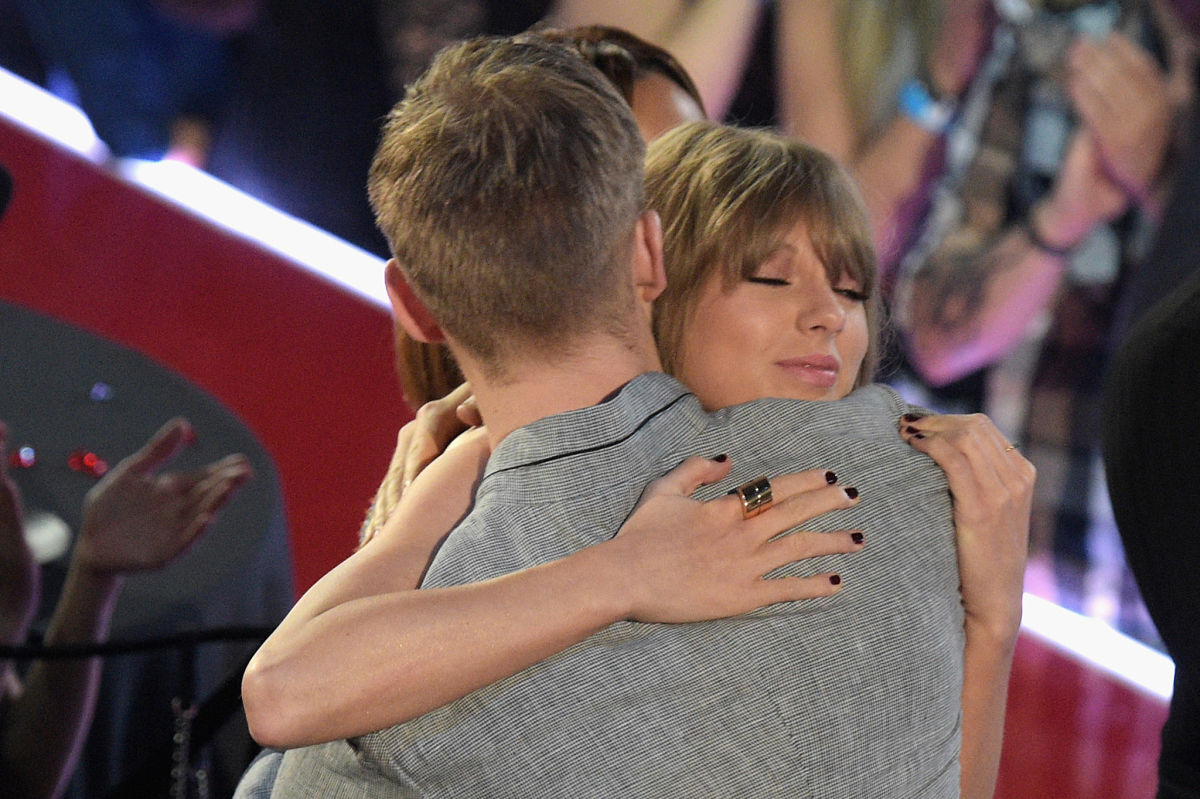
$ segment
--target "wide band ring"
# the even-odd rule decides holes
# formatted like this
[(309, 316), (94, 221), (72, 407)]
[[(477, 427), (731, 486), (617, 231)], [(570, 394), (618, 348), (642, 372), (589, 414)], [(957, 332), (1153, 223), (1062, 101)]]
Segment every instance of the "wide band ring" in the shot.
[(773, 501), (772, 489), (769, 480), (764, 476), (740, 485), (732, 492), (737, 494), (743, 504), (743, 518), (748, 519), (754, 517), (768, 509)]

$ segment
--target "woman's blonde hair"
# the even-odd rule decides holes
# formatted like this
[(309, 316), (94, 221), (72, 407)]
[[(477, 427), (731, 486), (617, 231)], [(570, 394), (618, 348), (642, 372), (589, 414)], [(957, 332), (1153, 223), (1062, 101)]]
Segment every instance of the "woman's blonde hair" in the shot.
[(647, 155), (646, 174), (647, 202), (662, 218), (667, 287), (654, 305), (654, 332), (665, 370), (673, 373), (678, 366), (676, 356), (702, 288), (716, 276), (729, 288), (752, 274), (798, 223), (805, 224), (814, 248), (834, 283), (848, 274), (868, 297), (865, 307), (871, 342), (854, 386), (870, 382), (878, 362), (880, 317), (875, 256), (867, 214), (859, 193), (845, 170), (827, 154), (809, 145), (766, 130), (738, 128), (711, 122), (696, 122), (680, 126), (651, 143)]

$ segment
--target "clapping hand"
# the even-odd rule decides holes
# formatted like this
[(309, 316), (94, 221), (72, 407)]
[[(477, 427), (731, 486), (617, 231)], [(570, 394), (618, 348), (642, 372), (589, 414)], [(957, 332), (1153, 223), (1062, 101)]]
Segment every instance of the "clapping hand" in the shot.
[(235, 491), (252, 476), (252, 469), (243, 454), (231, 455), (192, 471), (159, 471), (195, 436), (188, 421), (176, 418), (163, 426), (139, 451), (119, 462), (85, 496), (82, 525), (74, 559), (94, 571), (115, 573), (159, 568), (189, 549)]

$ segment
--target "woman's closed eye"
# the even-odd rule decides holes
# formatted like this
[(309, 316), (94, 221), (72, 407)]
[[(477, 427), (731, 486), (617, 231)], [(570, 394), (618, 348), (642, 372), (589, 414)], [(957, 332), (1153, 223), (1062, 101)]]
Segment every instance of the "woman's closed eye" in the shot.
[(745, 278), (747, 282), (771, 286), (787, 286), (791, 284), (787, 279), (776, 277), (772, 277), (752, 275)]
[[(854, 302), (866, 302), (869, 298), (869, 294), (859, 290), (856, 285), (846, 285), (833, 288), (833, 292)], [(763, 275), (752, 275), (745, 278), (747, 282), (768, 286), (781, 287), (791, 286), (791, 282), (787, 278)]]

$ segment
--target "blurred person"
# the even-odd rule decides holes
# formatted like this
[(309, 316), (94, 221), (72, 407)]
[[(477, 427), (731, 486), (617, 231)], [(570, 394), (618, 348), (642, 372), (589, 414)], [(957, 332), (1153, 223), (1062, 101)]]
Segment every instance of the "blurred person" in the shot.
[(232, 86), (205, 165), (210, 174), (250, 195), (379, 257), (386, 257), (386, 243), (374, 225), (362, 188), (375, 144), (377, 124), (394, 101), (386, 80), (386, 63), (378, 32), (378, 0), (262, 0), (263, 6), (254, 26), (239, 38)]
[(892, 272), (926, 206), (944, 136), (961, 99), (989, 45), (993, 12), (989, 0), (868, 0), (813, 0), (776, 5), (776, 87), (779, 124), (784, 133), (810, 142), (837, 157), (850, 169), (862, 191), (870, 214), (885, 287), (891, 282)]
[[(90, 490), (84, 500), (83, 519), (65, 582), (44, 640), (47, 646), (96, 643), (106, 640), (113, 611), (126, 573), (162, 567), (193, 546), (231, 495), (253, 475), (245, 457), (235, 454), (191, 472), (159, 471), (195, 436), (187, 421), (175, 418), (157, 431), (141, 449), (118, 463)], [(12, 663), (0, 659), (0, 778), (12, 795), (31, 798), (61, 796), (76, 766), (95, 708), (102, 667), (101, 657), (37, 661), (21, 679)], [(21, 504), (16, 488), (7, 475), (6, 429), (0, 424), (0, 642), (11, 645), (24, 644), (39, 601), (40, 572), (24, 537)]]
[(223, 115), (235, 79), (234, 40), (252, 27), (260, 11), (261, 0), (15, 0), (44, 70), (46, 88), (83, 109), (99, 136), (114, 156), (156, 160), (167, 156), (201, 168), (205, 165), (214, 132)]
[(662, 0), (652, 3), (623, 0), (554, 0), (544, 20), (553, 27), (567, 28), (597, 25), (622, 29), (672, 54), (691, 77), (710, 118), (719, 120), (725, 118), (744, 75), (761, 19), (763, 3), (758, 0)]
[(1126, 558), (1160, 638), (1175, 667), (1174, 687), (1161, 741), (1158, 796), (1162, 799), (1195, 799), (1200, 793), (1200, 634), (1189, 609), (1194, 606), (1195, 574), (1200, 562), (1200, 508), (1193, 486), (1200, 473), (1200, 398), (1195, 379), (1200, 363), (1200, 242), (1195, 234), (1200, 223), (1200, 120), (1193, 118), (1185, 153), (1160, 226), (1143, 268), (1132, 276), (1122, 298), (1126, 302), (1115, 324), (1120, 342), (1105, 380), (1101, 438), (1107, 484)]
[[(498, 792), (526, 782), (533, 790), (563, 793), (571, 785), (602, 791), (606, 781), (618, 780), (626, 794), (648, 795), (656, 784), (687, 792), (687, 786), (750, 785), (773, 792), (797, 790), (796, 780), (817, 779), (821, 785), (858, 795), (864, 782), (880, 795), (893, 795), (898, 773), (885, 749), (908, 738), (913, 729), (905, 700), (890, 708), (904, 719), (905, 734), (887, 734), (875, 723), (863, 727), (839, 716), (836, 730), (822, 724), (822, 732), (798, 736), (804, 740), (823, 739), (823, 745), (794, 751), (786, 744), (788, 733), (772, 734), (762, 726), (767, 719), (757, 712), (758, 723), (745, 727), (739, 720), (751, 708), (741, 701), (721, 705), (723, 711), (677, 717), (684, 704), (693, 711), (696, 692), (668, 689), (669, 675), (684, 664), (656, 655), (663, 645), (697, 668), (690, 673), (701, 676), (735, 652), (744, 669), (748, 656), (779, 679), (754, 679), (755, 692), (786, 692), (785, 683), (802, 691), (820, 691), (821, 702), (785, 701), (785, 707), (802, 708), (800, 717), (786, 712), (785, 726), (819, 724), (820, 707), (858, 694), (840, 684), (846, 669), (805, 667), (800, 689), (794, 667), (807, 659), (786, 657), (783, 650), (800, 642), (793, 627), (803, 619), (816, 623), (815, 617), (784, 613), (791, 633), (768, 647), (744, 647), (773, 615), (768, 613), (715, 625), (654, 625), (643, 638), (640, 626), (621, 619), (680, 621), (738, 612), (763, 602), (744, 590), (828, 593), (832, 579), (821, 590), (821, 573), (805, 580), (741, 581), (771, 565), (739, 565), (740, 557), (718, 559), (712, 576), (698, 564), (662, 568), (682, 554), (686, 560), (705, 549), (694, 537), (705, 529), (691, 523), (682, 542), (653, 544), (656, 557), (621, 557), (647, 544), (662, 527), (655, 514), (723, 514), (736, 528), (736, 497), (701, 504), (686, 499), (699, 484), (730, 478), (728, 458), (692, 459), (651, 489), (620, 535), (609, 538), (650, 477), (661, 474), (689, 450), (719, 447), (709, 436), (735, 434), (741, 417), (747, 425), (757, 413), (779, 413), (761, 445), (796, 456), (836, 430), (833, 440), (847, 442), (849, 429), (873, 439), (863, 454), (878, 468), (886, 458), (908, 459), (895, 427), (904, 406), (895, 406), (895, 415), (875, 404), (880, 396), (896, 397), (882, 387), (866, 387), (839, 403), (750, 403), (704, 418), (700, 404), (654, 369), (657, 362), (649, 336), (648, 305), (663, 288), (655, 218), (636, 200), (627, 212), (635, 215), (633, 246), (580, 248), (563, 231), (545, 231), (546, 217), (535, 210), (548, 201), (554, 206), (558, 227), (578, 224), (582, 216), (608, 216), (590, 192), (567, 212), (561, 206), (577, 193), (558, 191), (561, 180), (588, 185), (621, 163), (620, 174), (608, 174), (606, 183), (621, 193), (636, 190), (641, 159), (630, 162), (625, 157), (641, 150), (631, 116), (613, 93), (534, 37), (515, 40), (472, 42), (444, 53), (393, 116), (380, 151), (371, 191), (382, 221), (396, 245), (396, 259), (388, 267), (389, 286), (400, 322), (423, 339), (447, 334), (471, 382), (484, 420), (487, 450), (499, 443), (490, 460), (471, 514), (440, 544), (419, 533), (413, 539), (386, 531), (320, 582), (305, 598), (252, 664), (244, 683), (248, 714), (259, 721), (256, 733), (266, 742), (283, 743), (294, 723), (317, 715), (336, 726), (310, 741), (349, 733), (353, 739), (291, 751), (283, 756), (276, 791), (340, 792), (369, 786), (377, 792), (420, 793), (434, 781), (441, 791)], [(878, 637), (856, 676), (882, 681), (904, 694), (921, 684), (918, 714), (943, 732), (922, 743), (917, 761), (933, 771), (913, 778), (926, 789), (957, 796), (957, 720), (959, 715), (962, 635), (958, 572), (946, 529), (924, 544), (899, 545), (890, 557), (915, 557), (935, 570), (937, 577), (924, 570), (900, 639), (883, 646)], [(453, 165), (489, 176), (476, 190), (503, 191), (505, 212), (489, 225), (478, 213), (481, 198), (451, 202), (431, 198), (430, 210), (454, 211), (472, 209), (472, 223), (466, 226), (438, 217), (441, 229), (461, 243), (467, 231), (474, 250), (490, 264), (503, 259), (503, 283), (509, 283), (527, 260), (548, 264), (533, 282), (554, 297), (549, 303), (520, 301), (522, 308), (536, 308), (536, 322), (499, 316), (483, 323), (473, 302), (492, 302), (493, 290), (479, 273), (450, 298), (434, 287), (466, 266), (453, 255), (438, 269), (408, 248), (425, 245), (427, 235), (408, 236), (408, 225), (425, 216), (412, 205), (412, 197), (426, 197), (428, 187), (404, 189), (413, 174), (429, 180), (436, 148), (394, 141), (417, 133), (416, 119), (423, 119), (444, 147), (454, 141), (465, 144), (491, 127), (474, 133), (461, 112), (482, 107), (506, 113), (502, 123), (487, 117), (505, 131), (513, 130), (516, 116), (537, 127), (538, 148), (521, 147), (521, 160), (504, 159), (483, 170), (474, 160), (494, 153), (492, 146), (463, 153), (450, 146), (443, 155)], [(837, 478), (819, 473), (777, 478), (783, 490), (800, 492), (777, 508), (803, 515), (815, 509), (811, 502), (832, 501), (835, 508), (855, 494), (834, 488)], [(1004, 549), (1004, 570), (986, 569), (985, 581), (1018, 582), (1024, 549), (1019, 511), (999, 514), (1005, 535), (978, 537), (971, 545)], [(1017, 511), (1031, 475), (994, 430), (976, 427), (983, 452), (993, 452), (1001, 474), (991, 473), (997, 487), (1013, 488), (1011, 511)], [(829, 335), (842, 328), (832, 319), (844, 314), (859, 346), (865, 345), (863, 299), (829, 286), (817, 293), (828, 320), (799, 329)], [(807, 256), (796, 231), (789, 228), (771, 269), (795, 268), (796, 288), (785, 296), (802, 296), (800, 286), (815, 286), (833, 278)], [(843, 645), (811, 656), (839, 658), (858, 648), (845, 642), (867, 634), (865, 618), (872, 601), (862, 594), (855, 614), (821, 613), (821, 623), (834, 626), (821, 632)], [(899, 525), (906, 537), (928, 527), (915, 516), (950, 514), (944, 485), (920, 501), (895, 500), (886, 507), (916, 515)], [(337, 689), (327, 684), (315, 694), (308, 692), (309, 680), (283, 679), (288, 650), (327, 661), (336, 651), (339, 664), (317, 663), (314, 674), (339, 677)], [(570, 677), (571, 670), (614, 657), (614, 669), (637, 650), (646, 655), (637, 657), (636, 680), (613, 686), (600, 672), (580, 683)], [(556, 153), (579, 153), (588, 148), (562, 147), (556, 140), (581, 136), (625, 154), (611, 163), (593, 154), (564, 166), (555, 157), (552, 178), (543, 148)], [(562, 742), (536, 746), (535, 741), (550, 740), (564, 724), (575, 738), (602, 736), (605, 744), (571, 758), (571, 769), (554, 768)], [(591, 286), (574, 273), (596, 267), (575, 262), (614, 258), (604, 271), (622, 273), (631, 255), (632, 286)], [(890, 617), (900, 584), (912, 577), (913, 562), (895, 570), (876, 564), (883, 582), (870, 589), (866, 573), (859, 574), (865, 592), (887, 594)], [(620, 708), (637, 709), (655, 719), (661, 711), (669, 727), (695, 728), (693, 733), (642, 740), (658, 724), (619, 723)], [(835, 374), (812, 398), (836, 397), (853, 385), (860, 372), (847, 350), (848, 363), (826, 371)], [(881, 661), (901, 657), (904, 672), (934, 651), (946, 653), (947, 661), (931, 670), (946, 674), (907, 674), (896, 683)], [(603, 513), (599, 534), (591, 533), (596, 523), (583, 520), (600, 509), (589, 500), (571, 500), (593, 494), (587, 483), (599, 476), (604, 484), (595, 488), (610, 499), (620, 493), (624, 509)], [(941, 438), (936, 420), (923, 427), (908, 429), (915, 448), (949, 446), (953, 436)], [(761, 743), (752, 762), (735, 756), (739, 743), (717, 733), (712, 724), (753, 737)], [(388, 637), (386, 669), (347, 667), (343, 656), (371, 658), (384, 653), (372, 643), (378, 634)], [(917, 617), (932, 621), (950, 637), (922, 645), (922, 658), (905, 658), (893, 646), (907, 649), (930, 632)], [(907, 493), (924, 481), (921, 459), (904, 468), (905, 479), (887, 483), (889, 493)], [(296, 697), (253, 708), (260, 686), (272, 683), (299, 691)], [(858, 245), (843, 240), (840, 229), (830, 232), (836, 252), (870, 252), (869, 239), (846, 232)], [(750, 293), (775, 291), (785, 279), (751, 273), (745, 276)], [(823, 424), (843, 413), (855, 414), (864, 401), (882, 415), (868, 423), (864, 417), (851, 424)], [(853, 738), (855, 751), (865, 747), (873, 752), (873, 771), (837, 754)], [(728, 387), (752, 397), (763, 393), (759, 383), (746, 384), (741, 370), (726, 370)], [(348, 653), (344, 648), (314, 645), (321, 636), (350, 634), (361, 646)], [(618, 313), (630, 326), (625, 334), (604, 322), (604, 333), (592, 326), (609, 313)], [(470, 90), (475, 81), (485, 82), (490, 92), (504, 85), (507, 93), (484, 101)], [(640, 300), (628, 309), (601, 310), (632, 290)], [(437, 103), (450, 103), (457, 112), (450, 116), (464, 129), (448, 130)], [(530, 494), (523, 482), (553, 473), (553, 484)], [(412, 722), (364, 735), (379, 722), (417, 716)], [(531, 357), (530, 326), (544, 328), (542, 344)], [(1016, 631), (1010, 603), (1001, 600), (1002, 625)], [(686, 644), (687, 639), (706, 635), (705, 629), (718, 636), (711, 646)], [(826, 534), (824, 544), (860, 558), (854, 545), (848, 549)], [(694, 575), (669, 591), (653, 587), (661, 579), (673, 584), (683, 574)], [(346, 700), (364, 709), (365, 717), (336, 710)], [(786, 678), (767, 662), (782, 657), (790, 663)], [(422, 153), (420, 171), (412, 173), (408, 154), (416, 149)], [(760, 517), (783, 526), (791, 525), (772, 508)], [(614, 117), (605, 133), (593, 129), (598, 115)], [(642, 410), (614, 428), (610, 415), (625, 416), (634, 405)], [(438, 706), (497, 679), (501, 681), (442, 708)], [(445, 491), (436, 491), (437, 501), (431, 507), (448, 514)], [(544, 435), (560, 453), (548, 456), (537, 443)], [(615, 557), (622, 577), (612, 582), (606, 564)], [(710, 596), (706, 585), (715, 576), (727, 586)], [(749, 221), (770, 226), (781, 221), (770, 213)], [(470, 331), (471, 319), (488, 330), (484, 341)], [(845, 280), (855, 256), (836, 262)], [(789, 559), (799, 555), (772, 546), (773, 558)], [(817, 683), (836, 674), (840, 685), (817, 689)], [(406, 520), (399, 511), (387, 528), (403, 529)], [(815, 772), (795, 766), (795, 757), (813, 761)], [(912, 745), (905, 742), (905, 765), (914, 766)], [(800, 368), (794, 381), (817, 387)], [(627, 695), (625, 701), (606, 701), (614, 689)], [(493, 362), (486, 353), (499, 346), (502, 360)], [(814, 415), (805, 422), (790, 416), (799, 410)], [(552, 137), (543, 128), (545, 118), (555, 119)], [(692, 419), (672, 433), (673, 418)], [(572, 648), (541, 663), (536, 661), (572, 644)], [(607, 612), (605, 596), (614, 591), (615, 606)], [(709, 603), (719, 595), (725, 610), (714, 610)], [(714, 394), (714, 404), (741, 400)], [(568, 334), (558, 327), (567, 323), (582, 333)], [(769, 753), (781, 745), (790, 753), (775, 757)], [(952, 708), (944, 706), (948, 688), (953, 689)], [(537, 185), (536, 192), (516, 191), (517, 186)], [(415, 623), (397, 625), (396, 612)], [(411, 756), (419, 757), (421, 765), (400, 763)], [(882, 627), (873, 632), (891, 639), (881, 618)], [(702, 679), (694, 688), (704, 694), (708, 682)], [(532, 226), (537, 232), (513, 230), (515, 225)], [(1008, 491), (982, 492), (993, 500)], [(423, 621), (424, 610), (444, 606)], [(425, 657), (431, 651), (439, 653), (437, 664)], [(528, 169), (535, 169), (538, 179), (531, 185)], [(508, 91), (522, 96), (520, 103), (506, 96)], [(421, 220), (418, 226), (428, 234), (431, 225)], [(807, 541), (790, 536), (776, 543)], [(535, 206), (518, 213), (513, 204)], [(555, 257), (545, 249), (567, 248)], [(437, 184), (446, 187), (461, 185), (456, 180)], [(432, 312), (448, 320), (444, 329)], [(573, 98), (585, 86), (588, 97)], [(599, 460), (623, 464), (617, 470)], [(864, 743), (864, 736), (880, 739), (874, 744)], [(468, 465), (477, 470), (478, 462), (468, 457)], [(737, 183), (736, 170), (725, 177)], [(539, 109), (527, 108), (536, 97)], [(817, 477), (824, 487), (806, 481)], [(862, 217), (856, 230), (866, 231)], [(776, 203), (774, 213), (787, 213)], [(643, 465), (652, 456), (657, 465)], [(764, 366), (762, 377), (774, 373)], [(622, 221), (615, 230), (628, 230)]]
[(374, 0), (377, 7), (378, 29), (386, 60), (388, 84), (394, 101), (403, 98), (408, 85), (418, 78), (439, 50), (464, 39), (484, 34), (507, 35), (518, 33), (538, 23), (551, 8), (553, 0)]
[(1200, 633), (1194, 619), (1196, 572), (1200, 565), (1200, 503), (1193, 485), (1200, 476), (1200, 395), (1195, 378), (1200, 368), (1200, 261), (1194, 245), (1188, 247), (1193, 265), (1193, 276), (1145, 313), (1135, 325), (1116, 356), (1107, 379), (1102, 430), (1107, 482), (1127, 561), (1136, 578), (1151, 618), (1176, 669), (1168, 716), (1163, 727), (1159, 763), (1158, 799), (1194, 799), (1200, 795)]
[(908, 370), (893, 379), (911, 398), (944, 409), (962, 406), (991, 413), (1008, 436), (1021, 441), (1040, 473), (1032, 525), (1031, 590), (1068, 607), (1107, 620), (1136, 635), (1150, 636), (1132, 580), (1127, 579), (1099, 459), (1100, 389), (1112, 343), (1113, 319), (1129, 275), (1139, 270), (1176, 170), (1176, 147), (1192, 108), (1195, 48), (1190, 27), (1174, 12), (1188, 4), (1156, 3), (1059, 3), (1000, 20), (987, 61), (973, 84), (947, 150), (947, 164), (922, 232), (901, 263), (894, 305)]

